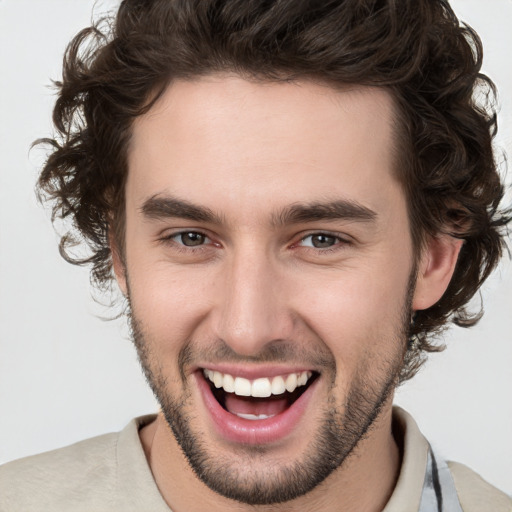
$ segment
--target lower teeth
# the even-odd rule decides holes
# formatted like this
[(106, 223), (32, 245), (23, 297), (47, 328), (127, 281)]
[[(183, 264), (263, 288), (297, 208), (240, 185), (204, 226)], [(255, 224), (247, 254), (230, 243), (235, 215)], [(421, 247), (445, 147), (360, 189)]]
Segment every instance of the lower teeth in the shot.
[(250, 420), (258, 420), (267, 419), (272, 417), (275, 415), (268, 415), (262, 414), (258, 415), (241, 413), (235, 413), (238, 417)]

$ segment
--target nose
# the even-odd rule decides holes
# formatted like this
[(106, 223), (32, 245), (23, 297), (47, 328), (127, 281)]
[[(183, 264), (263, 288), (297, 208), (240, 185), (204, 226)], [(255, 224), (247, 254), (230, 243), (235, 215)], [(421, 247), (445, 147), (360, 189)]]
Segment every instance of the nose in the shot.
[(288, 300), (285, 281), (279, 271), (279, 264), (271, 257), (263, 252), (255, 255), (255, 251), (250, 251), (251, 254), (241, 253), (233, 257), (228, 265), (224, 268), (222, 283), (216, 303), (215, 325), (216, 335), (241, 356), (257, 356), (267, 344), (289, 339), (293, 328), (293, 319), (288, 307)]

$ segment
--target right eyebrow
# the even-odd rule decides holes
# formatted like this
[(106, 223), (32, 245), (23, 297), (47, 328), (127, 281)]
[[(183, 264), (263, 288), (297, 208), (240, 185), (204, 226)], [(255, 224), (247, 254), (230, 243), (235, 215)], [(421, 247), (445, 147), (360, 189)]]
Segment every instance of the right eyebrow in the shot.
[(170, 218), (180, 218), (194, 221), (221, 224), (222, 220), (221, 216), (215, 213), (208, 208), (196, 205), (187, 201), (171, 196), (166, 196), (156, 195), (147, 199), (143, 204), (140, 210), (146, 218), (156, 220), (162, 220)]

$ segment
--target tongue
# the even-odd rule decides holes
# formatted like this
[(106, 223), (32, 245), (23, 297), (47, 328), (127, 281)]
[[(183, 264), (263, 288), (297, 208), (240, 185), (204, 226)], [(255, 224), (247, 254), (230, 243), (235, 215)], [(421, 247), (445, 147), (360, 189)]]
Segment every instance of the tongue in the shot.
[(283, 397), (281, 398), (265, 399), (249, 397), (242, 397), (238, 396), (233, 393), (226, 393), (225, 402), (225, 406), (228, 411), (233, 414), (248, 414), (256, 416), (262, 415), (273, 416), (281, 413), (288, 408), (288, 400)]

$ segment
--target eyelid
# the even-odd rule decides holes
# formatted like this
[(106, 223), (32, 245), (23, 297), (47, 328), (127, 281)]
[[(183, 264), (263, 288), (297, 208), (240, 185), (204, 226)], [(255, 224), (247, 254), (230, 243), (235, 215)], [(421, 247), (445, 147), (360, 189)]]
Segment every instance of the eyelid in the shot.
[[(158, 237), (158, 241), (164, 243), (173, 243), (177, 245), (180, 249), (183, 248), (186, 250), (198, 250), (205, 247), (207, 245), (214, 243), (212, 237), (204, 230), (197, 228), (182, 228), (175, 230), (174, 229), (163, 233), (162, 235)], [(187, 246), (181, 242), (175, 239), (181, 235), (187, 234), (192, 233), (200, 235), (205, 238), (205, 243), (195, 246)]]
[[(302, 247), (308, 249), (312, 249), (321, 252), (326, 252), (330, 250), (335, 250), (345, 245), (349, 245), (354, 242), (351, 237), (344, 233), (334, 232), (326, 230), (316, 230), (298, 234), (298, 240), (292, 244), (292, 247)], [(220, 246), (221, 244), (215, 241), (213, 237), (206, 230), (199, 228), (177, 228), (163, 233), (158, 239), (159, 242), (166, 243), (173, 242), (179, 247), (188, 250), (199, 250), (208, 245)], [(316, 235), (322, 235), (336, 239), (334, 246), (323, 248), (318, 248), (305, 246), (301, 246), (301, 242)], [(205, 238), (205, 243), (195, 246), (188, 246), (175, 239), (180, 236), (188, 233), (197, 233)]]
[(206, 234), (199, 231), (189, 230), (185, 230), (187, 231), (183, 231), (176, 233), (175, 233), (169, 238), (174, 239), (179, 238), (180, 236), (192, 234), (197, 235), (203, 237), (205, 242), (207, 241), (211, 241), (211, 239)]
[[(316, 230), (314, 231), (310, 231), (306, 233), (302, 233), (298, 241), (293, 244), (294, 247), (303, 247), (307, 249), (312, 249), (316, 251), (322, 252), (326, 252), (330, 250), (336, 250), (341, 248), (343, 246), (350, 245), (354, 242), (351, 237), (343, 233), (334, 232), (325, 230)], [(304, 246), (300, 244), (306, 239), (317, 235), (322, 235), (328, 237), (334, 238), (336, 242), (332, 246), (325, 248), (317, 248), (310, 246)]]
[(299, 234), (300, 240), (313, 236), (318, 235), (323, 235), (339, 239), (345, 241), (349, 242), (351, 239), (351, 237), (345, 233), (338, 232), (327, 230), (320, 229), (318, 230), (309, 230)]

